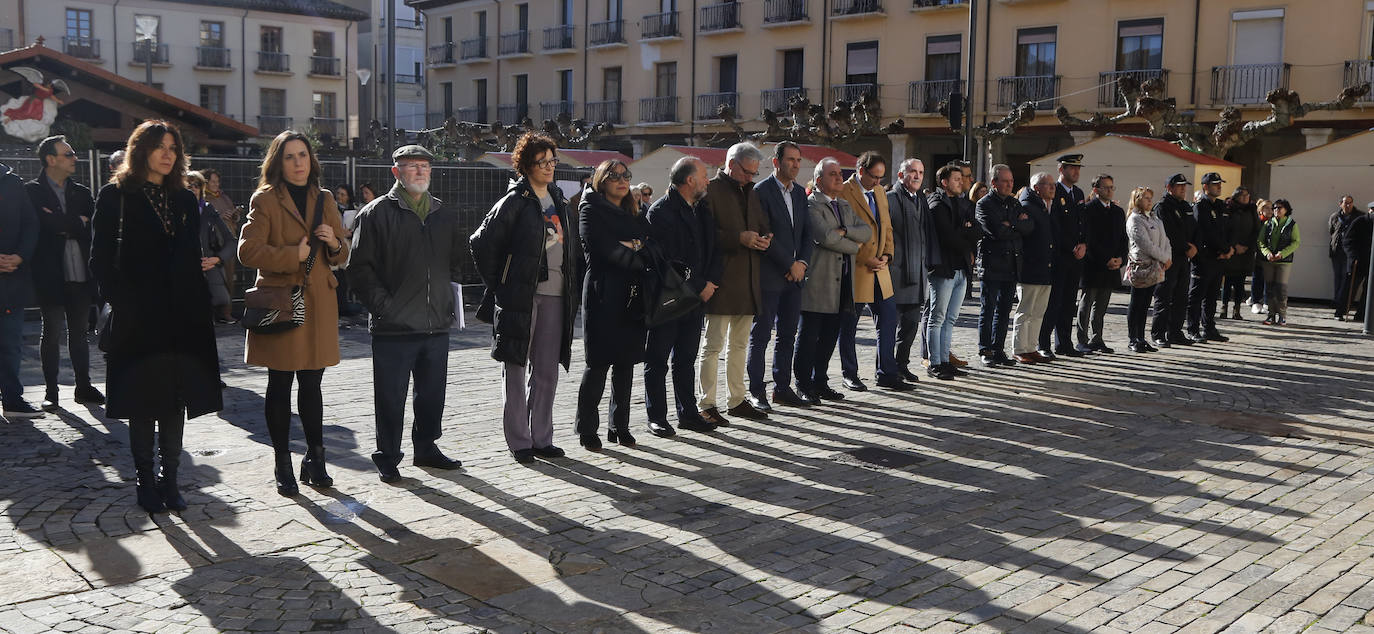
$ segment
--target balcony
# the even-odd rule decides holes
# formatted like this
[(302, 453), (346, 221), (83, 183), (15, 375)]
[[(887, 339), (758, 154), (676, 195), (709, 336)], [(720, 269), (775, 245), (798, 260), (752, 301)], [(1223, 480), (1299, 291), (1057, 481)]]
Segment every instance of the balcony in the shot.
[(1035, 110), (1054, 110), (1058, 105), (1058, 97), (1060, 76), (1052, 75), (1035, 75), (1031, 76), (998, 77), (998, 107), (1008, 111), (1025, 102), (1036, 102), (1034, 106)]
[(531, 54), (529, 46), (529, 31), (523, 30), (504, 33), (499, 36), (498, 53), (501, 57), (515, 57), (528, 56)]
[(833, 19), (838, 19), (884, 15), (884, 11), (881, 0), (835, 0), (831, 13)]
[(588, 28), (588, 47), (596, 47), (625, 45), (624, 30), (624, 20), (614, 20), (591, 23)]
[(133, 55), (129, 63), (132, 65), (145, 65), (149, 63), (151, 55), (151, 63), (155, 66), (165, 66), (169, 65), (169, 53), (167, 44), (155, 44), (151, 49), (146, 43), (136, 41), (131, 43), (133, 51)]
[(262, 72), (287, 73), (290, 72), (290, 64), (289, 55), (279, 52), (259, 51), (257, 71)]
[(487, 42), (487, 38), (483, 37), (467, 39), (460, 41), (461, 55), (461, 60), (465, 62), (489, 59)]
[(341, 77), (341, 67), (340, 58), (334, 57), (324, 57), (310, 56), (310, 75), (314, 76), (333, 77)]
[(560, 26), (548, 27), (544, 29), (544, 35), (543, 50), (548, 52), (557, 51), (565, 51), (570, 52), (574, 50), (575, 44), (574, 36), (575, 28), (573, 25), (564, 25)]
[(602, 123), (619, 124), (623, 123), (621, 114), (623, 101), (619, 100), (604, 100), (606, 101), (587, 102), (585, 110), (585, 118), (594, 123)]
[(728, 106), (737, 117), (739, 113), (739, 92), (723, 92), (721, 93), (707, 93), (697, 95), (696, 102), (695, 119), (700, 121), (713, 120), (724, 120), (719, 111), (722, 106)]
[(966, 6), (969, 4), (968, 0), (912, 0), (912, 11), (924, 9), (949, 7)]
[(1168, 69), (1146, 69), (1142, 70), (1129, 70), (1104, 72), (1099, 74), (1098, 107), (1125, 107), (1116, 82), (1122, 78), (1129, 77), (1134, 79), (1141, 84), (1152, 79), (1158, 79), (1163, 83), (1167, 91)]
[(528, 104), (521, 103), (519, 104), (499, 104), (497, 112), (497, 121), (506, 125), (517, 124), (529, 117), (529, 108)]
[(649, 97), (640, 99), (640, 123), (677, 123), (677, 109), (678, 97), (673, 96), (665, 97)]
[(939, 112), (939, 106), (941, 102), (947, 102), (951, 93), (962, 90), (964, 83), (961, 79), (940, 79), (936, 80), (913, 81), (909, 83), (909, 97), (908, 112), (931, 114)]
[(735, 1), (729, 1), (701, 7), (697, 30), (702, 33), (716, 33), (742, 30), (742, 25), (740, 19), (740, 3)]
[(799, 87), (768, 89), (762, 90), (760, 96), (760, 105), (761, 109), (770, 111), (776, 114), (789, 112), (790, 106), (789, 100), (794, 96), (799, 98), (806, 97), (807, 89)]
[(1213, 104), (1263, 104), (1269, 92), (1275, 89), (1288, 87), (1291, 65), (1284, 63), (1271, 63), (1269, 64), (1249, 64), (1212, 67), (1211, 100)]
[(876, 98), (879, 94), (879, 86), (874, 83), (858, 83), (856, 84), (844, 84), (836, 85), (831, 87), (831, 99), (832, 103), (842, 100), (852, 104), (856, 103), (867, 94), (871, 94)]
[[(1350, 87), (1365, 83), (1374, 83), (1374, 61), (1368, 60), (1350, 60), (1345, 62), (1343, 87)], [(1374, 100), (1374, 93), (1366, 95), (1359, 100), (1362, 102), (1368, 102)]]
[(540, 102), (540, 120), (556, 120), (560, 114), (567, 114), (570, 118), (575, 116), (575, 102), (571, 101), (557, 101), (553, 102)]
[(196, 47), (197, 59), (196, 67), (204, 69), (231, 69), (231, 50), (227, 48), (203, 46)]
[(479, 123), (484, 124), (488, 122), (488, 108), (485, 106), (472, 106), (459, 108), (456, 113), (456, 117), (460, 122)]
[(0, 28), (0, 53), (14, 49), (14, 30), (10, 28)]
[(678, 24), (678, 11), (644, 15), (642, 22), (642, 40), (677, 38), (681, 37)]
[(341, 118), (313, 117), (310, 120), (312, 126), (320, 136), (328, 136), (337, 139), (344, 137), (344, 120)]
[(427, 62), (431, 67), (456, 64), (455, 51), (456, 45), (452, 42), (448, 42), (443, 44), (428, 47)]
[(274, 115), (259, 115), (257, 118), (260, 135), (265, 136), (274, 136), (293, 127), (293, 117)]
[(805, 24), (810, 22), (807, 8), (808, 0), (765, 0), (764, 5), (763, 24), (765, 28), (772, 27)]
[(96, 38), (63, 36), (62, 41), (63, 53), (81, 59), (97, 60), (101, 58), (100, 47), (100, 40)]
[[(395, 77), (395, 84), (409, 84), (413, 85), (422, 83), (422, 75), (397, 73)], [(385, 80), (385, 75), (383, 75), (383, 80)]]

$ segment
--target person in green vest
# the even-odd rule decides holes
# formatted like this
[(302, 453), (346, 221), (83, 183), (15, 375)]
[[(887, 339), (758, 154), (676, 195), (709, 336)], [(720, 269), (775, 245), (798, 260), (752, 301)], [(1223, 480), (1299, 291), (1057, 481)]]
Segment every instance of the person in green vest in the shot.
[(1285, 199), (1278, 199), (1273, 202), (1274, 216), (1265, 222), (1261, 230), (1259, 244), (1268, 310), (1268, 315), (1263, 323), (1267, 325), (1286, 325), (1288, 287), (1294, 255), (1300, 245), (1300, 233), (1296, 222), (1293, 218), (1291, 204)]

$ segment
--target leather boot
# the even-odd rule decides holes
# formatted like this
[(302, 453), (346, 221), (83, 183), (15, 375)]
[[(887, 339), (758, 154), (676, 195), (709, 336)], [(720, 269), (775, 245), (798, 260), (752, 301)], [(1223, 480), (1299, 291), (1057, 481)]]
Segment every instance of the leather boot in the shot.
[(332, 487), (333, 481), (326, 471), (326, 464), (324, 458), (324, 449), (322, 445), (308, 447), (306, 455), (301, 464), (300, 483), (317, 487)]
[(166, 509), (157, 489), (154, 444), (154, 422), (150, 420), (131, 420), (129, 425), (130, 443), (136, 471), (137, 504), (149, 513), (161, 512)]
[(160, 473), (158, 479), (158, 491), (164, 504), (169, 510), (182, 511), (187, 508), (187, 504), (178, 490), (177, 475), (183, 445), (184, 419), (178, 414), (159, 421), (158, 446), (160, 457)]
[(280, 495), (289, 497), (297, 495), (299, 491), (291, 463), (291, 455), (289, 451), (276, 451), (275, 456), (275, 475), (277, 491)]

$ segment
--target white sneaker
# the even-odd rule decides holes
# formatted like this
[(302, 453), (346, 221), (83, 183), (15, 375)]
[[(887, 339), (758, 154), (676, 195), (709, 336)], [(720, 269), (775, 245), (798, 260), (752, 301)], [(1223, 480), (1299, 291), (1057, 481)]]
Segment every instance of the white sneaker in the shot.
[(1263, 311), (1261, 304), (1253, 304), (1251, 307), (1252, 314), (1261, 314)]

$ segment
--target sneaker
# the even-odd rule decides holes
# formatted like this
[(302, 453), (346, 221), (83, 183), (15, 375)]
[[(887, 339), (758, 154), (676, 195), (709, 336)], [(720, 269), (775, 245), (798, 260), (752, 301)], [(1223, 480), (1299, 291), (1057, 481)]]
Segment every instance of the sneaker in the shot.
[(1251, 314), (1261, 314), (1264, 312), (1263, 308), (1261, 304), (1256, 303), (1251, 305)]
[(8, 403), (3, 406), (3, 416), (6, 418), (39, 418), (45, 415), (43, 411), (24, 400), (21, 399), (13, 403)]

